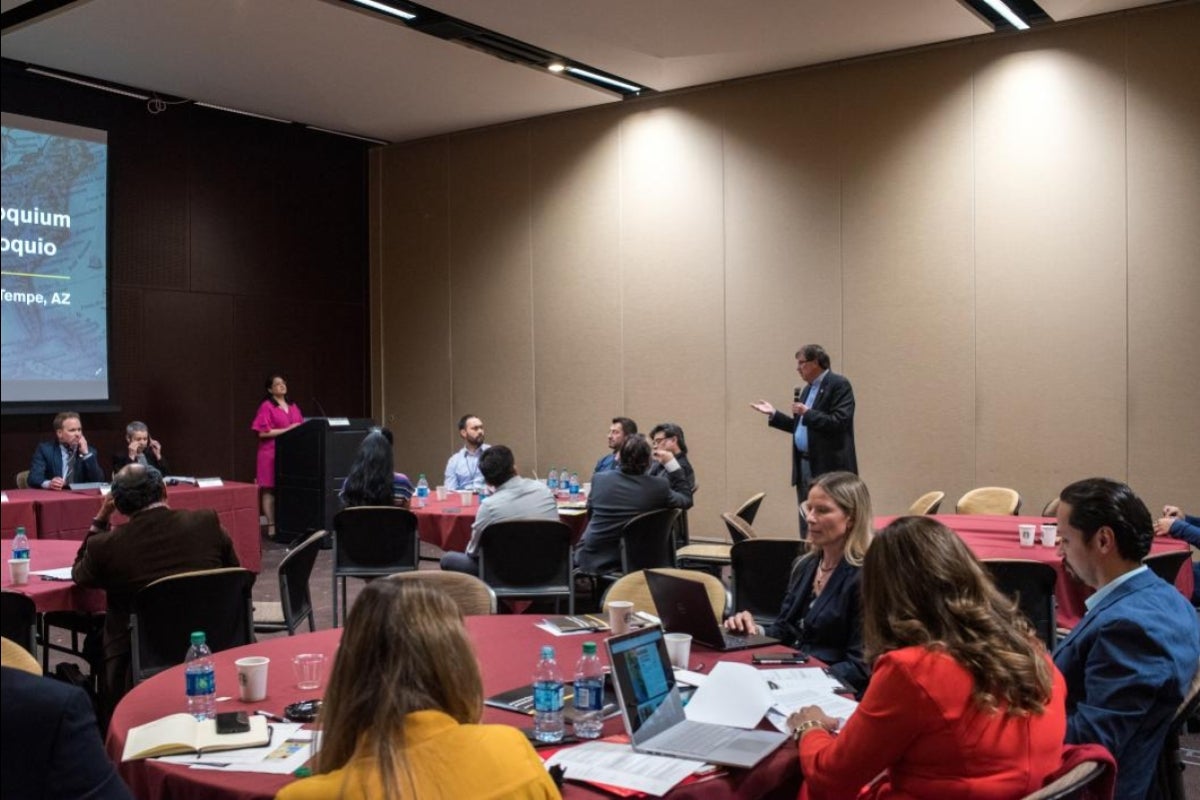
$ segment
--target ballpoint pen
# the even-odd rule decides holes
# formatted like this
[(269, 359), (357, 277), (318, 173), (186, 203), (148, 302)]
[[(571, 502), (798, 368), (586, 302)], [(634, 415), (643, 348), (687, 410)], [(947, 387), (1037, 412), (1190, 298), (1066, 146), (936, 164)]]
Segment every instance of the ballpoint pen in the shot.
[(254, 713), (265, 717), (270, 720), (282, 723), (286, 722), (287, 720), (280, 716), (265, 710), (256, 710)]

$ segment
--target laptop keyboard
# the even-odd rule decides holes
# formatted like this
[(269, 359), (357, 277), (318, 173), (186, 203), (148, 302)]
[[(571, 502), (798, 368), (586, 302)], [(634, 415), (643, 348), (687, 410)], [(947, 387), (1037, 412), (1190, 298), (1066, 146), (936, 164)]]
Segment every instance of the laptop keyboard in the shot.
[(694, 754), (704, 753), (724, 746), (740, 735), (741, 731), (729, 727), (689, 721), (684, 721), (655, 737), (653, 741), (653, 749), (672, 750)]
[(724, 634), (723, 637), (726, 648), (740, 648), (750, 646), (750, 641), (748, 638), (731, 634)]

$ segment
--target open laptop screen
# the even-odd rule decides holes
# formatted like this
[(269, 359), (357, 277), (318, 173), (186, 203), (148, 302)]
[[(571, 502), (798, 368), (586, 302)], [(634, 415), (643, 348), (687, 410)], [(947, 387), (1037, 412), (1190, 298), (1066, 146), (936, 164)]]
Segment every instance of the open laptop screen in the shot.
[(635, 744), (646, 740), (669, 728), (685, 718), (682, 703), (668, 659), (662, 628), (654, 627), (649, 629), (612, 638), (608, 641), (612, 673), (616, 681), (628, 731)]

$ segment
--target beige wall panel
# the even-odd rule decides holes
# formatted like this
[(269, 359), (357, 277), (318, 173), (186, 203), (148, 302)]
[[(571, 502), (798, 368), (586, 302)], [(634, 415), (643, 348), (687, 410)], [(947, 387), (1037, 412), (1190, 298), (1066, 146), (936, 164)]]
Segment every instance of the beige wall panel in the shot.
[(1200, 6), (1196, 4), (1128, 17), (1129, 313), (1129, 481), (1155, 512), (1165, 503), (1177, 504), (1195, 514), (1200, 507), (1200, 421), (1195, 384), (1200, 355), (1200, 80)]
[(933, 51), (855, 66), (844, 72), (840, 137), (843, 153), (844, 360), (833, 369), (847, 373), (855, 388), (857, 449), (860, 473), (869, 485), (876, 513), (899, 513), (925, 491), (942, 490), (952, 497), (971, 487), (974, 470), (973, 194), (971, 56), (968, 50)]
[(1125, 130), (1122, 28), (1112, 24), (1084, 25), (981, 44), (975, 91), (975, 128), (977, 311), (977, 482), (1008, 485), (1021, 492), (1027, 509), (1037, 509), (1071, 479), (1097, 473), (1123, 478), (1126, 471)]
[(531, 250), (530, 237), (530, 149), (528, 124), (520, 124), (452, 138), (449, 150), (450, 264), (450, 341), (453, 382), (453, 413), (439, 422), (447, 428), (447, 444), (452, 447), (460, 441), (452, 423), (465, 412), (479, 415), (483, 420), (489, 441), (506, 443), (517, 453), (535, 453), (536, 425), (534, 407)]
[(621, 124), (621, 184), (620, 237), (623, 361), (626, 411), (647, 431), (657, 422), (672, 420), (683, 427), (701, 491), (690, 519), (694, 534), (719, 533), (717, 520), (725, 499), (725, 385), (723, 235), (722, 142), (710, 94), (675, 97), (670, 103), (638, 105)]
[(450, 346), (449, 222), (446, 187), (447, 173), (447, 141), (441, 138), (409, 147), (384, 149), (378, 157), (381, 186), (377, 194), (380, 211), (378, 257), (380, 268), (380, 294), (377, 300), (380, 318), (380, 379), (383, 403), (382, 420), (395, 431), (396, 468), (416, 476), (423, 471), (437, 485), (448, 454), (447, 428), (453, 411)]
[(543, 478), (551, 467), (571, 467), (586, 483), (597, 460), (607, 452), (605, 438), (611, 417), (624, 413), (622, 365), (621, 276), (619, 257), (620, 159), (619, 117), (607, 112), (552, 117), (531, 124), (532, 182), (533, 319), (537, 421), (537, 452), (523, 455), (520, 462), (526, 473), (535, 468)]
[(725, 381), (728, 471), (724, 510), (732, 510), (756, 491), (768, 493), (754, 523), (757, 531), (774, 536), (797, 535), (795, 491), (790, 484), (791, 452), (790, 436), (767, 426), (765, 417), (748, 407), (751, 402), (762, 398), (785, 410), (790, 407), (793, 388), (799, 381), (792, 355), (801, 344), (819, 341), (841, 356), (841, 276), (837, 86), (831, 71), (818, 71), (731, 87), (717, 93), (725, 121), (726, 349)]

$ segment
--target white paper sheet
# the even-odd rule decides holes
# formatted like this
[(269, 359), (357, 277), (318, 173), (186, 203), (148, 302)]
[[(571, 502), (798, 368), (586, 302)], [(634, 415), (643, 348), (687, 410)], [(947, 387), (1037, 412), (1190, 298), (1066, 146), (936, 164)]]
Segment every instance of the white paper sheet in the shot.
[(859, 705), (853, 700), (821, 689), (803, 688), (772, 690), (775, 703), (767, 715), (768, 722), (782, 732), (790, 734), (790, 728), (786, 725), (787, 718), (791, 713), (805, 706), (815, 705), (828, 715), (845, 721), (854, 713)]
[(654, 796), (662, 796), (689, 775), (705, 766), (703, 762), (676, 758), (635, 753), (629, 745), (601, 742), (591, 742), (561, 750), (547, 760), (547, 766), (561, 765), (565, 768), (565, 780), (596, 782), (648, 793)]
[(35, 575), (42, 576), (50, 580), (63, 581), (72, 581), (72, 566), (42, 570), (35, 570), (30, 572), (31, 575)]
[(199, 755), (193, 754), (160, 757), (154, 760), (169, 763), (185, 765), (195, 769), (202, 769), (273, 774), (290, 774), (303, 765), (316, 753), (317, 743), (311, 730), (303, 730), (300, 723), (273, 723), (271, 743), (262, 747), (223, 751)]
[(689, 720), (730, 726), (745, 729), (754, 729), (774, 702), (766, 681), (753, 666), (731, 662), (719, 662), (697, 690), (685, 708), (685, 714)]

